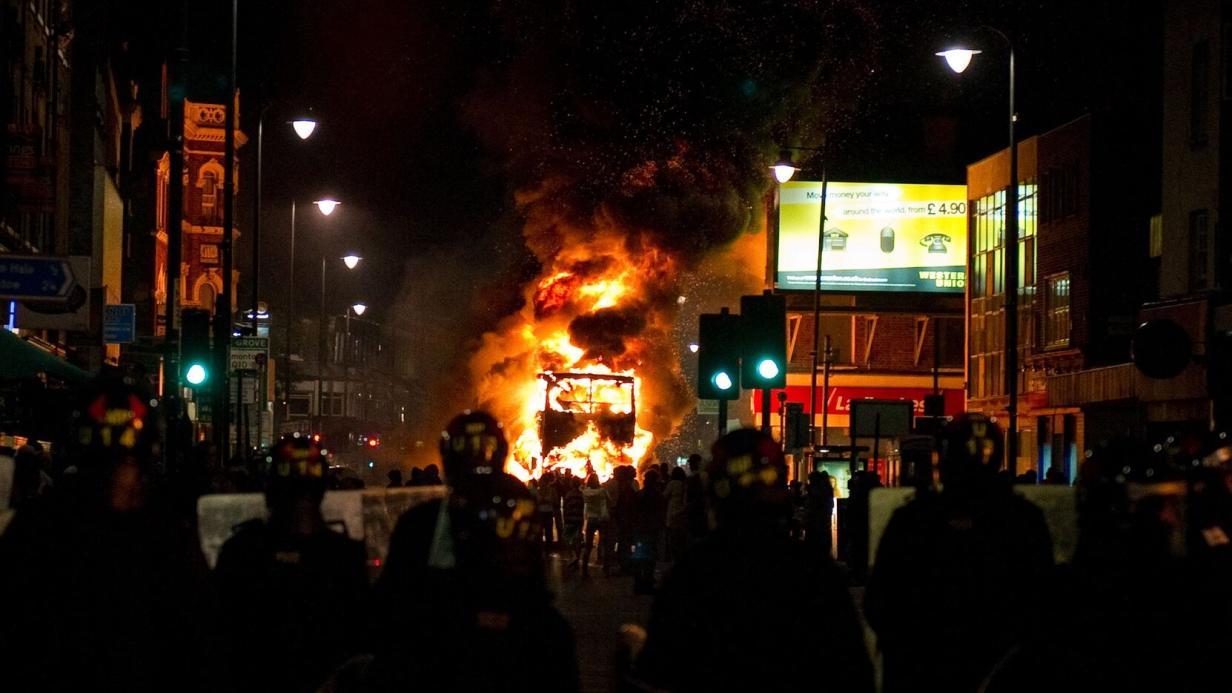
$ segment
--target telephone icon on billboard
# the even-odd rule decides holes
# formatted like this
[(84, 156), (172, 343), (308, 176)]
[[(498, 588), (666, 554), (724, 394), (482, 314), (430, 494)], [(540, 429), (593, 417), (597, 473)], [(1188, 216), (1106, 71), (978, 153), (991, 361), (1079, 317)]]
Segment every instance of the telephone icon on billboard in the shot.
[(920, 245), (928, 247), (927, 253), (933, 253), (944, 254), (948, 252), (948, 244), (953, 242), (951, 237), (945, 234), (935, 233), (923, 237), (920, 241)]

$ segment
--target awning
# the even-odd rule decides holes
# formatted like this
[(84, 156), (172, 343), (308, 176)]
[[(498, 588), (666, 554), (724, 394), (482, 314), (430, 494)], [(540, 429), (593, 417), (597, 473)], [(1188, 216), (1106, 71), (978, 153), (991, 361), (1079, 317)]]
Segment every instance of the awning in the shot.
[(79, 368), (28, 343), (13, 333), (5, 329), (0, 329), (0, 379), (19, 379), (35, 377), (40, 373), (46, 373), (57, 377), (71, 384), (82, 384), (91, 378), (90, 374)]

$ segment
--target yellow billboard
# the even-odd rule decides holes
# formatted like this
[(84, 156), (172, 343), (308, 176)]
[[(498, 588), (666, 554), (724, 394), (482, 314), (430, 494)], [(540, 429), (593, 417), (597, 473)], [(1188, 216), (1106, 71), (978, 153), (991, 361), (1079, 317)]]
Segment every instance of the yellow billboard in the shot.
[[(902, 184), (830, 182), (827, 191), (822, 280), (822, 290), (842, 291), (917, 292), (962, 293), (966, 284), (967, 214), (966, 186), (960, 185)], [(782, 184), (780, 190), (776, 268), (776, 284), (779, 289), (811, 290), (815, 287), (822, 183), (801, 181)]]

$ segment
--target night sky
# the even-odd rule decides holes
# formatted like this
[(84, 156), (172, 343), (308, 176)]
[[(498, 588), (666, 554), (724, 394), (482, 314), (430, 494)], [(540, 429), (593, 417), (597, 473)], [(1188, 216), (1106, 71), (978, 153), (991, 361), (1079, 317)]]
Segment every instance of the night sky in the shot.
[[(961, 183), (966, 165), (1003, 147), (1006, 139), (1006, 57), (992, 35), (969, 30), (984, 22), (1007, 30), (1018, 41), (1020, 134), (1026, 138), (1088, 112), (1117, 112), (1143, 127), (1142, 147), (1158, 150), (1158, 12), (1128, 13), (1115, 2), (758, 2), (428, 2), (310, 0), (276, 2), (241, 12), (240, 85), (247, 95), (266, 94), (273, 104), (267, 120), (263, 276), (286, 277), (287, 208), (293, 194), (301, 203), (297, 273), (301, 314), (314, 314), (319, 252), (357, 251), (367, 259), (362, 271), (330, 293), (337, 311), (359, 297), (367, 300), (375, 318), (420, 336), (427, 370), (450, 369), (473, 340), (519, 304), (519, 286), (537, 271), (513, 203), (515, 192), (562, 171), (573, 187), (570, 209), (581, 215), (601, 206), (647, 224), (697, 258), (739, 233), (734, 204), (760, 199), (771, 180), (765, 167), (781, 144), (815, 145), (823, 131), (830, 137), (832, 178)], [(685, 142), (699, 166), (713, 166), (731, 205), (695, 200), (687, 178), (621, 209), (610, 197), (619, 177), (639, 160), (655, 160)], [(964, 35), (986, 50), (961, 77), (952, 74), (932, 53)], [(317, 135), (302, 144), (281, 123), (307, 106), (323, 121)], [(302, 205), (326, 193), (344, 200), (339, 214), (324, 220)], [(267, 282), (261, 296), (279, 311), (286, 301), (285, 281)], [(249, 224), (252, 188), (241, 190), (240, 224)], [(248, 240), (236, 255), (242, 271), (249, 265)], [(253, 110), (247, 102), (243, 126), (251, 135)], [(252, 150), (241, 152), (250, 182)]]

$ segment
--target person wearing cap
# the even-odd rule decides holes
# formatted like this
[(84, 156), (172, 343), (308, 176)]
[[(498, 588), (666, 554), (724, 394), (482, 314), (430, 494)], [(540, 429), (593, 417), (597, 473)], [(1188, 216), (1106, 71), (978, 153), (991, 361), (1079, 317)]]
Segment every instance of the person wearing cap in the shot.
[(876, 635), (884, 660), (884, 692), (917, 691), (975, 692), (997, 663), (1036, 632), (1053, 563), (1051, 539), (1041, 510), (1013, 492), (1010, 484), (997, 475), (1002, 463), (1002, 434), (993, 421), (979, 414), (964, 414), (950, 423), (939, 438), (940, 493), (922, 490), (907, 505), (894, 512), (882, 536), (865, 595), (865, 614)]
[(544, 576), (542, 550), (544, 532), (535, 498), (521, 482), (504, 471), (509, 448), (501, 425), (485, 411), (466, 411), (454, 418), (441, 435), (440, 448), (448, 497), (415, 505), (400, 518), (391, 539), (386, 563), (375, 587), (380, 610), (376, 612), (371, 636), (375, 657), (370, 669), (376, 691), (428, 690), (490, 691), (495, 690), (575, 691), (579, 687), (573, 636), (568, 624), (552, 605)]
[(320, 509), (326, 488), (327, 460), (319, 444), (305, 437), (288, 437), (275, 444), (265, 459), (265, 498), (270, 518), (244, 523), (222, 547), (214, 573), (223, 604), (236, 691), (283, 691), (290, 693), (313, 691), (362, 646), (367, 586), (364, 545), (328, 527)]
[(133, 693), (216, 690), (222, 683), (216, 650), (219, 639), (214, 617), (215, 598), (197, 538), (172, 510), (160, 481), (157, 462), (158, 410), (149, 395), (119, 377), (107, 375), (88, 384), (65, 425), (69, 433), (67, 462), (78, 470), (72, 483), (61, 483), (38, 502), (18, 509), (0, 540), (0, 593), (6, 596), (0, 620), (0, 686), (6, 690), (37, 691), (120, 690)]
[(704, 475), (711, 532), (686, 552), (665, 577), (651, 608), (644, 648), (633, 661), (630, 682), (636, 690), (704, 691), (808, 691), (872, 693), (873, 675), (857, 613), (849, 595), (847, 579), (830, 557), (791, 539), (788, 526), (792, 510), (787, 485), (787, 468), (781, 448), (769, 435), (751, 428), (729, 433), (715, 443)]

